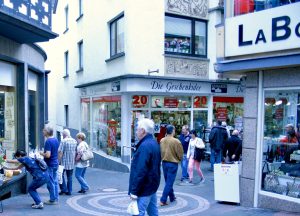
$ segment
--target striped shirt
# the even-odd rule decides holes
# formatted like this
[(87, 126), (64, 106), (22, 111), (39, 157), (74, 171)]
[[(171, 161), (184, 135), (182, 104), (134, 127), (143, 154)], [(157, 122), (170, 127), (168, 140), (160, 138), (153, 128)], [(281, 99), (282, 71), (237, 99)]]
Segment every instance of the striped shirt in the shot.
[(62, 152), (63, 154), (61, 160), (61, 165), (63, 165), (65, 170), (70, 170), (74, 169), (75, 161), (76, 149), (77, 145), (77, 141), (69, 136), (61, 141), (61, 143), (59, 147), (59, 152)]

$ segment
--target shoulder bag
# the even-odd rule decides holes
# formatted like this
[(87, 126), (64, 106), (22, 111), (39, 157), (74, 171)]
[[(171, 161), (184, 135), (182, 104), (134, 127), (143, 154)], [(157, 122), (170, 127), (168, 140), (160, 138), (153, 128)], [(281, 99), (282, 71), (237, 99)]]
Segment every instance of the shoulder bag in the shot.
[(81, 159), (82, 161), (86, 161), (94, 158), (93, 152), (92, 152), (90, 148), (86, 145), (86, 149), (82, 152)]

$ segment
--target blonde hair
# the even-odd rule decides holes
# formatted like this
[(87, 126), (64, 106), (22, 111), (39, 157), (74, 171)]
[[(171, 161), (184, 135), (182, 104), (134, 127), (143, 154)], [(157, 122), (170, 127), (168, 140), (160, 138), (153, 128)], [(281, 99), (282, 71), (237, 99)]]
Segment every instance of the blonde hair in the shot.
[(86, 138), (86, 136), (83, 132), (79, 132), (76, 136), (77, 138), (83, 140), (83, 142)]

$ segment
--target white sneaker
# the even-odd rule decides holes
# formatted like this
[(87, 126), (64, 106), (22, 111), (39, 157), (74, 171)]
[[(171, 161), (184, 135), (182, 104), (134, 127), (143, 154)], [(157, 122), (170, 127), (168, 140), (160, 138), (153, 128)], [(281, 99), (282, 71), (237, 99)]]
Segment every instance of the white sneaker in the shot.
[(38, 205), (36, 204), (32, 204), (32, 208), (35, 209), (43, 209), (44, 207), (43, 202), (39, 203)]
[(200, 183), (204, 183), (205, 181), (205, 179), (203, 177), (200, 182)]

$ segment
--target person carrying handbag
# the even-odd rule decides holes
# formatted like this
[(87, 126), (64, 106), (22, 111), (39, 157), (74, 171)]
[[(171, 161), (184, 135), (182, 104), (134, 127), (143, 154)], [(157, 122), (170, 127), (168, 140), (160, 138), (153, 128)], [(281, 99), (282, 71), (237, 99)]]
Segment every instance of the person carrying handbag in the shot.
[(79, 183), (81, 187), (81, 189), (77, 192), (83, 194), (87, 192), (89, 189), (90, 188), (85, 179), (85, 174), (86, 170), (89, 165), (89, 160), (84, 160), (86, 161), (81, 160), (82, 153), (88, 148), (88, 144), (84, 141), (86, 137), (84, 133), (81, 132), (76, 135), (76, 136), (78, 144), (76, 150), (76, 156), (75, 160), (76, 162), (75, 166), (76, 166), (75, 172), (75, 176)]
[[(205, 145), (202, 139), (198, 137), (197, 138), (197, 134), (196, 130), (191, 130), (191, 137), (187, 153), (187, 157), (189, 162), (188, 165), (189, 179), (189, 183), (192, 183), (193, 181), (193, 177), (194, 165), (196, 168), (196, 170), (201, 179), (200, 183), (204, 183), (205, 181), (205, 179), (200, 167), (201, 162), (201, 158), (203, 158), (204, 153)], [(195, 154), (196, 148), (199, 148), (200, 152), (202, 152), (203, 155), (197, 161), (197, 157), (195, 160)]]

